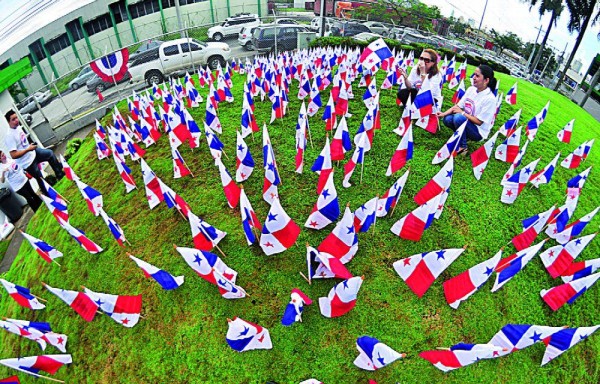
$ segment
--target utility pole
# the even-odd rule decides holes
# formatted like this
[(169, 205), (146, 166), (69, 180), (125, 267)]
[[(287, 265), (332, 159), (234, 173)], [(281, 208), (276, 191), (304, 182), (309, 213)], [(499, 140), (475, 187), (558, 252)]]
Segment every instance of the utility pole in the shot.
[(320, 6), (321, 4), (320, 11), (320, 37), (324, 37), (325, 35), (325, 19), (326, 1), (328, 0), (321, 0)]
[(484, 8), (480, 22), (478, 30), (478, 37), (477, 39), (481, 38), (480, 37), (482, 25), (486, 10), (488, 2), (488, 0), (486, 0), (484, 7)]
[(542, 30), (542, 25), (538, 26), (540, 27), (534, 28), (538, 30), (538, 33), (536, 37), (535, 43), (533, 44), (532, 51), (529, 57), (527, 64), (527, 68), (528, 72), (531, 64), (531, 62), (534, 56), (535, 50), (536, 52), (536, 47), (539, 37), (540, 34)]

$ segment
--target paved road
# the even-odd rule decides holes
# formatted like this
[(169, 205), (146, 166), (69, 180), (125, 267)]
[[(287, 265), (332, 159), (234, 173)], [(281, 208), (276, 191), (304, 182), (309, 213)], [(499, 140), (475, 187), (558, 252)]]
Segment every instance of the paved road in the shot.
[[(599, 121), (600, 121), (600, 104), (594, 100), (590, 97), (586, 102), (583, 108), (587, 111)], [(578, 104), (583, 98), (585, 94), (581, 89), (578, 89), (572, 97)]]

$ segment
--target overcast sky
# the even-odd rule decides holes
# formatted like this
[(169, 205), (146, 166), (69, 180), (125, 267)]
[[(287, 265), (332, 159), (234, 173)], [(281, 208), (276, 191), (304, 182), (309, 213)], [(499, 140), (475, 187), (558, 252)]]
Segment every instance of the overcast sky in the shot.
[[(518, 35), (525, 42), (534, 42), (539, 31), (535, 28), (542, 26), (543, 31), (539, 38), (540, 43), (550, 19), (549, 14), (540, 19), (537, 7), (530, 11), (528, 4), (517, 0), (489, 0), (483, 21), (483, 27), (488, 30), (492, 28), (499, 32), (505, 33), (510, 31)], [(420, 0), (426, 4), (438, 6), (444, 16), (449, 17), (453, 11), (456, 18), (462, 16), (466, 19), (471, 18), (475, 20), (475, 27), (479, 27), (486, 0)], [(553, 26), (549, 36), (550, 44), (558, 52), (562, 52), (565, 48), (565, 44), (568, 44), (565, 59), (569, 56), (574, 46), (577, 34), (570, 35), (567, 29), (569, 14), (566, 5), (558, 21), (557, 26)], [(600, 31), (600, 23), (594, 26), (589, 25), (584, 38), (578, 50), (576, 57), (583, 62), (582, 72), (586, 71), (595, 55), (600, 52), (600, 40), (597, 39), (597, 35)]]

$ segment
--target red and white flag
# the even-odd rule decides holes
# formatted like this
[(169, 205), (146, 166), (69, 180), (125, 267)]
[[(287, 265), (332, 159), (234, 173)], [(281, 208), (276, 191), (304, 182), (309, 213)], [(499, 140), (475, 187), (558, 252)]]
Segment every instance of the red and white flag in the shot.
[(301, 229), (287, 214), (283, 209), (278, 198), (274, 198), (271, 204), (271, 207), (264, 224), (260, 238), (260, 246), (267, 256), (283, 252), (292, 246), (296, 241), (300, 233)]
[(474, 175), (477, 180), (480, 180), (481, 177), (486, 168), (490, 158), (496, 142), (499, 132), (496, 132), (491, 138), (487, 140), (485, 144), (473, 152), (471, 154), (471, 159), (473, 170)]
[(130, 328), (136, 325), (139, 322), (142, 305), (142, 295), (130, 296), (101, 293), (95, 292), (87, 288), (84, 288), (84, 292), (94, 301), (103, 312), (116, 322), (126, 327)]
[(56, 288), (54, 288), (46, 284), (42, 283), (47, 290), (59, 298), (68, 305), (87, 322), (93, 321), (98, 308), (98, 304), (94, 302), (92, 298), (86, 293)]
[(361, 276), (356, 276), (335, 285), (330, 291), (327, 297), (320, 297), (318, 301), (321, 313), (325, 317), (332, 318), (341, 316), (347, 313), (355, 307), (357, 299), (358, 292), (365, 278)]
[(222, 162), (220, 157), (216, 157), (215, 162), (218, 167), (223, 188), (226, 199), (230, 208), (234, 208), (238, 206), (240, 195), (240, 187), (235, 183), (224, 164)]

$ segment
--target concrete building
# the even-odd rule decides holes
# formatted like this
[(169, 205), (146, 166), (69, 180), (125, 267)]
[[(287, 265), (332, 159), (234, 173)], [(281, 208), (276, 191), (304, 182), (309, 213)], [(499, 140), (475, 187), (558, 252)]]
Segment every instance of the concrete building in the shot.
[[(25, 57), (29, 58), (35, 71), (19, 85), (30, 93), (59, 78), (79, 69), (83, 65), (109, 52), (158, 36), (184, 28), (213, 24), (238, 13), (245, 12), (266, 16), (268, 11), (267, 0), (38, 0), (25, 2), (0, 34), (0, 70)], [(179, 7), (181, 17), (176, 16)]]

